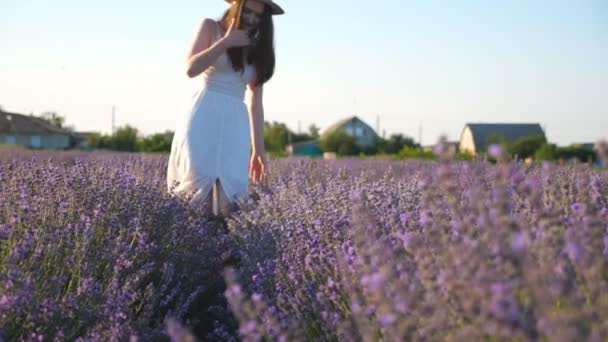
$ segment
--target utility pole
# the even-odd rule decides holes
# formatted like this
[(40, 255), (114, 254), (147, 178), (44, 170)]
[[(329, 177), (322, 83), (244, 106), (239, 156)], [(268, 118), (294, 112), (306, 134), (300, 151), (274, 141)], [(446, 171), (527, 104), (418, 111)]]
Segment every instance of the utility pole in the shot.
[(421, 147), (422, 145), (422, 131), (423, 133), (422, 123), (420, 123), (419, 126), (419, 143)]
[(380, 117), (381, 116), (377, 115), (376, 126), (376, 131), (379, 135), (380, 131)]
[(115, 107), (113, 104), (112, 109), (112, 116), (111, 125), (112, 125), (111, 129), (112, 135), (114, 135), (115, 129)]

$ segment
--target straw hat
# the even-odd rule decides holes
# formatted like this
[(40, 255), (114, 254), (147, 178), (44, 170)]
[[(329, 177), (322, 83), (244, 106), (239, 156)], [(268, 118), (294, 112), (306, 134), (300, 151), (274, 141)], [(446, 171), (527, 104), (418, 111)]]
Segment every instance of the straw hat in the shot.
[[(273, 0), (257, 0), (255, 1), (259, 1), (267, 5), (271, 8), (271, 14), (274, 15), (279, 15), (284, 14), (284, 11), (280, 6), (273, 2)], [(236, 0), (224, 0), (230, 3), (232, 3)]]

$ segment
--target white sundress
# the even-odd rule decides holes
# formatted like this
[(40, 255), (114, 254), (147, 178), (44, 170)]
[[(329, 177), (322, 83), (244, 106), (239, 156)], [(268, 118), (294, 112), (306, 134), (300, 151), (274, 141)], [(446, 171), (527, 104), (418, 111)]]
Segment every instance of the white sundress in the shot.
[[(235, 202), (244, 198), (248, 194), (249, 178), (249, 164), (251, 153), (250, 124), (247, 106), (244, 100), (247, 84), (255, 78), (254, 66), (245, 64), (243, 73), (234, 71), (227, 53), (223, 53), (218, 59), (199, 76), (202, 80), (202, 86), (194, 95), (188, 108), (178, 119), (168, 162), (167, 177), (168, 190), (175, 194), (183, 194), (191, 196), (191, 202), (204, 200), (212, 189), (214, 183), (218, 178), (230, 202)], [(216, 39), (222, 38), (221, 31), (218, 23)]]

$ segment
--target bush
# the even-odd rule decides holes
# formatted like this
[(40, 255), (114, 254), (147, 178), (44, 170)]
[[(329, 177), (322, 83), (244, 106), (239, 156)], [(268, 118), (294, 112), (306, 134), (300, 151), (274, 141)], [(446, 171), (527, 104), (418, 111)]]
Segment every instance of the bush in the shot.
[(407, 146), (405, 146), (397, 153), (396, 158), (399, 159), (424, 159), (431, 160), (435, 158), (435, 156), (433, 152), (429, 151), (423, 151), (422, 149), (418, 148), (414, 148)]
[(346, 133), (342, 128), (336, 131), (322, 137), (320, 141), (320, 147), (323, 152), (334, 152), (341, 156), (355, 156), (360, 152), (360, 148), (356, 142), (355, 138)]
[(544, 143), (535, 153), (535, 159), (541, 161), (554, 161), (557, 157), (558, 153), (558, 149), (556, 145), (554, 144)]
[(592, 163), (597, 160), (597, 155), (595, 151), (589, 150), (582, 147), (573, 145), (574, 146), (561, 147), (557, 149), (556, 158), (566, 160), (570, 160), (574, 159), (583, 162), (587, 162)]
[(384, 154), (396, 154), (400, 151), (405, 147), (416, 148), (421, 147), (410, 137), (405, 136), (402, 134), (392, 134), (388, 139), (378, 138), (377, 146), (377, 151)]

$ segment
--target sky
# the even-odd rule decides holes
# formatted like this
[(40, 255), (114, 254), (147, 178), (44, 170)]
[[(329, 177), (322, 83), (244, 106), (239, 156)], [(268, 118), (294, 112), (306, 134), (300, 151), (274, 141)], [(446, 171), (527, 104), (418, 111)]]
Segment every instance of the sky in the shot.
[[(274, 17), (276, 64), (275, 75), (264, 87), (265, 120), (285, 123), (295, 131), (306, 131), (312, 123), (323, 129), (341, 118), (356, 115), (385, 136), (399, 132), (431, 145), (443, 134), (451, 140), (458, 140), (465, 124), (471, 122), (538, 122), (543, 126), (550, 141), (562, 145), (608, 138), (608, 0), (513, 0), (501, 1), (475, 0), (332, 0), (276, 0), (287, 13)], [(56, 111), (79, 131), (111, 132), (112, 105), (116, 108), (116, 126), (133, 125), (145, 135), (175, 129), (178, 114), (187, 109), (188, 100), (201, 85), (201, 80), (186, 77), (186, 54), (199, 24), (205, 18), (218, 18), (228, 6), (224, 0), (129, 0), (80, 1), (70, 0), (0, 0), (0, 106), (7, 111), (38, 115), (45, 111)]]

